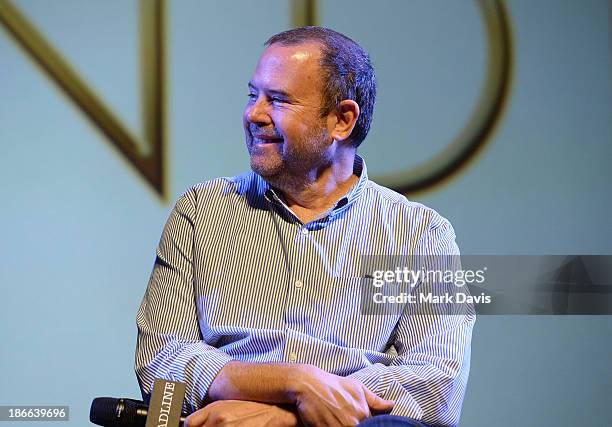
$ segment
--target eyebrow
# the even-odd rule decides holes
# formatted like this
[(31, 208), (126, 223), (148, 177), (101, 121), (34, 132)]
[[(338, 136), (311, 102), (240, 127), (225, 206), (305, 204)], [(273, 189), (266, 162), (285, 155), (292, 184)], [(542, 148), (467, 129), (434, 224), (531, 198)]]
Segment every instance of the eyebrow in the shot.
[[(295, 98), (287, 92), (280, 89), (268, 89), (264, 91), (269, 94), (274, 95), (280, 96), (292, 101), (296, 99)], [(248, 88), (254, 90), (258, 91), (259, 89), (251, 82), (248, 83)]]

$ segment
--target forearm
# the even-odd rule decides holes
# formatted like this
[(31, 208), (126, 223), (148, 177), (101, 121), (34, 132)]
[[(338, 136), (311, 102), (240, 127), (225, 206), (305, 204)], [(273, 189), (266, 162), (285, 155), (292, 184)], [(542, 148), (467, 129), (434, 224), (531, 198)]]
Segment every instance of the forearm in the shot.
[(231, 361), (223, 367), (213, 381), (208, 390), (207, 398), (212, 401), (223, 400), (244, 400), (283, 404), (290, 404), (295, 403), (296, 395), (296, 384), (299, 384), (301, 378), (311, 367), (307, 365), (283, 363), (253, 363), (237, 361)]
[(393, 402), (381, 399), (369, 390), (359, 381), (334, 375), (308, 364), (261, 364), (232, 361), (225, 365), (211, 385), (208, 396), (210, 400), (222, 401), (230, 399), (261, 402), (275, 404), (289, 404), (294, 405), (303, 423), (310, 426), (329, 425), (355, 425), (373, 413), (388, 412), (393, 406)]

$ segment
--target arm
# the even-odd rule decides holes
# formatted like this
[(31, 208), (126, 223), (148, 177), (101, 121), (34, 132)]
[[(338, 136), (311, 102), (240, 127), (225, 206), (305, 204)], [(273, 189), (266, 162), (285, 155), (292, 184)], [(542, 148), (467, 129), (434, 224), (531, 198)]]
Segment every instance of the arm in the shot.
[[(181, 197), (169, 217), (157, 250), (157, 257), (151, 277), (137, 317), (138, 335), (136, 354), (136, 371), (143, 396), (150, 394), (154, 379), (158, 377), (187, 383), (186, 410), (192, 412), (202, 407), (206, 397), (210, 400), (249, 400), (267, 403), (295, 404), (303, 419), (316, 425), (315, 420), (342, 417), (360, 420), (369, 415), (371, 410), (390, 410), (392, 404), (377, 397), (356, 380), (335, 376), (309, 365), (283, 364), (258, 364), (233, 361), (230, 356), (203, 342), (199, 324), (193, 284), (193, 237), (195, 216), (195, 195), (192, 190)], [(322, 399), (322, 406), (316, 399)]]
[(393, 407), (393, 402), (382, 399), (365, 387), (360, 381), (331, 374), (311, 365), (280, 363), (261, 364), (232, 361), (224, 366), (210, 386), (208, 397), (213, 401), (224, 400), (245, 400), (279, 404), (294, 404), (301, 420), (307, 425), (319, 426), (354, 425), (374, 413), (387, 412)]
[(222, 367), (231, 360), (230, 356), (204, 343), (200, 332), (192, 282), (193, 244), (193, 224), (195, 216), (195, 196), (192, 190), (184, 194), (177, 202), (167, 222), (157, 249), (157, 256), (147, 289), (137, 315), (138, 337), (137, 342), (135, 368), (141, 390), (144, 398), (151, 393), (154, 379), (160, 378), (187, 383), (186, 400), (186, 409), (190, 412), (202, 406), (204, 396), (214, 378)]
[[(475, 318), (471, 305), (445, 304), (437, 305), (431, 304), (419, 305), (409, 304), (399, 320), (393, 344), (398, 354), (389, 366), (375, 364), (353, 373), (350, 377), (357, 379), (377, 394), (396, 401), (392, 414), (407, 416), (438, 425), (457, 425), (469, 371), (471, 333)], [(459, 252), (452, 227), (445, 219), (436, 215), (431, 226), (421, 239), (414, 253), (418, 255), (427, 255), (427, 269), (455, 270), (461, 266), (454, 264), (458, 259)], [(452, 293), (454, 285), (448, 287)]]

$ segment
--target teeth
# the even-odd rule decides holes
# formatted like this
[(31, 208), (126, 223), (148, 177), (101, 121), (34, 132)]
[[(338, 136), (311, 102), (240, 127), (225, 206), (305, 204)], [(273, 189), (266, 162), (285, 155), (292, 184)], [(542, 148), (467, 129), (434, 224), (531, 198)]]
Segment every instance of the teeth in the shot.
[(278, 139), (274, 139), (260, 138), (254, 137), (253, 139), (255, 143), (261, 144), (276, 143), (280, 142), (280, 138)]

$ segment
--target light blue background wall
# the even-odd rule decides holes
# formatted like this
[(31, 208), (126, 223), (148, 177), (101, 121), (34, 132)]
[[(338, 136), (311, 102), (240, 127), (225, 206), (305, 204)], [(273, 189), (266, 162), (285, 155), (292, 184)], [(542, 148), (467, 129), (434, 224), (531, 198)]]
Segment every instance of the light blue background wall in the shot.
[[(96, 396), (139, 397), (133, 370), (133, 352), (136, 338), (135, 317), (154, 258), (154, 249), (171, 205), (161, 202), (105, 139), (20, 50), (5, 32), (0, 32), (0, 378), (0, 404), (70, 404), (72, 426), (86, 425), (91, 399)], [(415, 197), (438, 210), (452, 221), (464, 254), (612, 254), (612, 171), (612, 38), (608, 0), (507, 1), (515, 44), (515, 71), (509, 105), (487, 148), (469, 168), (444, 185)], [(377, 69), (380, 88), (374, 126), (362, 150), (373, 176), (412, 166), (428, 158), (457, 134), (475, 103), (484, 74), (485, 50), (484, 30), (475, 1), (320, 1), (320, 21), (358, 40), (370, 53)], [(223, 2), (184, 0), (170, 3), (168, 45), (170, 50), (169, 143), (170, 192), (172, 201), (191, 184), (220, 175), (233, 175), (249, 168), (240, 125), (247, 84), (266, 37), (291, 26), (289, 3), (281, 0)], [(612, 395), (612, 317), (481, 316), (474, 330), (472, 372), (461, 419), (464, 426), (557, 425), (610, 425), (606, 409)], [(136, 132), (140, 129), (137, 9), (136, 1), (20, 0), (16, 3)]]

